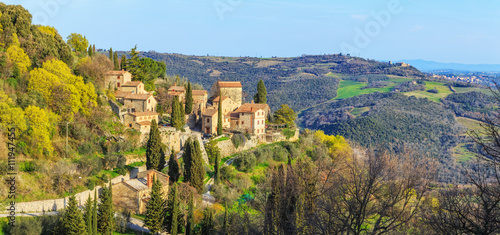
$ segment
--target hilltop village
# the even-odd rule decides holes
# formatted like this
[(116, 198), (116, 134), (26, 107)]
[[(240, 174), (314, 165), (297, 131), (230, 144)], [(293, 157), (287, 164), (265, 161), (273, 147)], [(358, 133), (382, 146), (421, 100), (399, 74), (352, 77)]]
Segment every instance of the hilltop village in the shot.
[[(163, 142), (171, 150), (180, 151), (186, 137), (195, 136), (211, 137), (217, 133), (218, 119), (218, 112), (222, 111), (222, 125), (224, 135), (230, 137), (235, 133), (240, 133), (249, 135), (260, 143), (271, 142), (285, 139), (279, 132), (271, 132), (266, 129), (266, 120), (271, 110), (267, 104), (243, 103), (243, 92), (241, 82), (237, 81), (218, 81), (213, 84), (210, 94), (207, 90), (192, 90), (193, 105), (191, 113), (185, 115), (185, 131), (177, 130), (167, 123), (159, 126), (163, 134)], [(106, 76), (105, 85), (110, 89), (115, 91), (116, 102), (110, 100), (113, 110), (127, 127), (140, 132), (142, 141), (148, 135), (152, 120), (162, 120), (157, 110), (157, 101), (152, 92), (145, 91), (143, 82), (137, 81), (132, 81), (132, 76), (130, 72), (122, 70), (123, 71), (109, 71)], [(186, 102), (186, 87), (175, 84), (166, 91), (171, 99), (177, 99), (184, 106)], [(219, 102), (223, 109), (219, 111)], [(165, 116), (169, 117), (170, 109)]]

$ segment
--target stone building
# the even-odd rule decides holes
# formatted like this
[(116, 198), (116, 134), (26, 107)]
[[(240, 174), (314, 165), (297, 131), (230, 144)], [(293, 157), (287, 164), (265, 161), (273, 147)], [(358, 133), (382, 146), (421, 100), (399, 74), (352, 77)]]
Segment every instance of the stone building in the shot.
[(129, 82), (131, 82), (132, 76), (131, 72), (126, 71), (123, 70), (119, 71), (108, 71), (105, 76), (104, 88), (114, 90), (119, 88), (123, 85)]
[(118, 92), (117, 91), (116, 96), (117, 101), (124, 105), (124, 108), (126, 108), (128, 112), (132, 113), (135, 112), (156, 112), (157, 102), (153, 95), (149, 93), (141, 94), (136, 94), (128, 92)]
[(265, 122), (266, 118), (270, 111), (269, 105), (265, 104), (245, 103), (233, 112), (229, 113), (230, 121), (230, 129), (235, 131), (239, 131), (257, 135), (262, 135), (266, 133)]
[(120, 90), (122, 91), (120, 92), (127, 92), (137, 94), (142, 94), (147, 93), (144, 89), (144, 85), (142, 82), (138, 81), (131, 81), (133, 82), (128, 82), (121, 86)]
[(208, 101), (208, 92), (205, 90), (192, 90), (193, 100), (193, 113), (200, 115), (206, 110), (206, 106)]
[(206, 109), (205, 111), (202, 115), (202, 127), (201, 129), (203, 133), (214, 134), (217, 132), (217, 124), (218, 112), (217, 108), (213, 107)]
[(150, 112), (141, 112), (127, 113), (123, 116), (124, 124), (126, 127), (135, 129), (136, 130), (142, 132), (143, 129), (148, 128), (146, 132), (149, 132), (149, 128), (151, 124), (152, 120), (156, 120), (157, 124), (158, 122), (158, 113), (149, 111)]
[(115, 207), (122, 209), (127, 209), (137, 214), (144, 214), (146, 210), (147, 201), (150, 199), (150, 195), (153, 182), (153, 179), (158, 179), (162, 185), (162, 189), (165, 199), (168, 194), (169, 176), (162, 173), (156, 170), (149, 170), (147, 171), (140, 172), (137, 174), (137, 178), (120, 182), (115, 184), (112, 186), (113, 194), (113, 203)]
[(225, 96), (231, 98), (238, 106), (242, 105), (242, 87), (241, 82), (237, 81), (218, 81), (212, 86), (211, 93), (211, 98), (214, 99), (219, 96)]
[(175, 83), (173, 87), (172, 85), (169, 89), (168, 87), (167, 93), (168, 95), (174, 97), (174, 96), (178, 96), (180, 102), (184, 102), (185, 98), (185, 96), (186, 90), (184, 86), (176, 86), (176, 84)]
[[(223, 96), (222, 99), (222, 111), (223, 115), (227, 115), (229, 112), (233, 111), (239, 107), (239, 105), (234, 101), (230, 98), (226, 96)], [(219, 95), (218, 98), (217, 96), (213, 101), (213, 107), (218, 107), (216, 108), (220, 107), (218, 106), (221, 99)]]

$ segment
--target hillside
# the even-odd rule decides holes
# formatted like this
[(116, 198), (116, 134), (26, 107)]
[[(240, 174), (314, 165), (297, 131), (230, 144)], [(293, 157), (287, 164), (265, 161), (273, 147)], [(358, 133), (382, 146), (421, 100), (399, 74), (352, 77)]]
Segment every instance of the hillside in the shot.
[(285, 103), (297, 111), (331, 99), (336, 97), (339, 80), (344, 77), (355, 77), (381, 74), (390, 75), (420, 77), (424, 76), (421, 72), (412, 67), (401, 67), (382, 62), (337, 54), (329, 55), (305, 55), (300, 57), (286, 58), (223, 57), (203, 56), (192, 56), (176, 54), (149, 52), (141, 52), (140, 55), (160, 61), (164, 61), (167, 65), (167, 75), (179, 75), (187, 78), (191, 81), (203, 85), (208, 91), (216, 80), (235, 80), (242, 82), (243, 90), (248, 91), (247, 101), (251, 100), (256, 90), (257, 83), (261, 78), (265, 83), (269, 95), (268, 103), (274, 111), (281, 103)]

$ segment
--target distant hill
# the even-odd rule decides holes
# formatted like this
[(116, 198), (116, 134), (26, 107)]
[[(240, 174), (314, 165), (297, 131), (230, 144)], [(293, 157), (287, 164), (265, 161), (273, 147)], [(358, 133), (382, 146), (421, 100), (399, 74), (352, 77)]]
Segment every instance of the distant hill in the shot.
[(437, 70), (452, 70), (461, 71), (482, 72), (500, 72), (500, 64), (471, 64), (449, 63), (444, 63), (431, 61), (421, 60), (400, 60), (403, 62), (407, 63), (424, 72), (429, 72)]
[(325, 55), (306, 55), (298, 57), (282, 58), (229, 57), (201, 56), (194, 56), (166, 53), (149, 52), (141, 52), (140, 56), (148, 57), (158, 61), (164, 61), (167, 66), (167, 75), (179, 75), (185, 77), (192, 82), (202, 84), (208, 91), (216, 80), (229, 81), (241, 81), (246, 95), (246, 102), (250, 102), (253, 98), (259, 78), (263, 80), (268, 92), (268, 103), (274, 111), (282, 104), (286, 103), (296, 111), (304, 109), (334, 98), (337, 94), (337, 90), (340, 79), (350, 76), (369, 75), (377, 74), (421, 77), (425, 75), (413, 67), (403, 67), (382, 62), (337, 54)]

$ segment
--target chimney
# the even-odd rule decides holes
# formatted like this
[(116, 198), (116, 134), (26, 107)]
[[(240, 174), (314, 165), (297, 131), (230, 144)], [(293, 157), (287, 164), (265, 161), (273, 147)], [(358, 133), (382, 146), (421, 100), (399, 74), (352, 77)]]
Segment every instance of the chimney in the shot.
[(147, 175), (147, 184), (148, 188), (152, 188), (153, 182), (154, 178), (155, 180), (156, 173), (152, 170), (150, 170)]
[(251, 104), (254, 104), (254, 100), (253, 101), (252, 99)]

